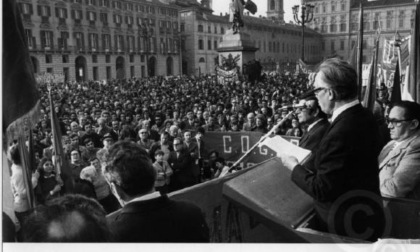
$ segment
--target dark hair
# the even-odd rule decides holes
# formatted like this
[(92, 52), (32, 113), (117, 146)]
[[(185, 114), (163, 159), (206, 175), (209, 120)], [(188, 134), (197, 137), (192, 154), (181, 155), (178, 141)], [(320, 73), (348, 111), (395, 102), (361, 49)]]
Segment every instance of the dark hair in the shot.
[(158, 155), (162, 155), (163, 157), (164, 153), (162, 150), (157, 150), (154, 155), (156, 157)]
[[(106, 220), (106, 213), (102, 206), (97, 201), (81, 195), (68, 194), (62, 197), (49, 201), (46, 206), (42, 205), (38, 207), (34, 211), (23, 224), (23, 241), (28, 242), (105, 242), (110, 241), (110, 232)], [(55, 230), (60, 232), (53, 232), (50, 230)]]
[(128, 141), (119, 141), (112, 146), (109, 150), (108, 163), (107, 161), (106, 171), (110, 176), (110, 182), (114, 182), (118, 186), (129, 196), (134, 196), (146, 193), (153, 188), (156, 177), (156, 173), (148, 153), (142, 147), (135, 143)]
[(305, 97), (306, 101), (314, 101), (314, 106), (307, 109), (309, 110), (311, 114), (315, 112), (316, 109), (318, 109), (318, 117), (321, 118), (326, 119), (327, 117), (327, 115), (322, 111), (317, 98), (315, 96), (311, 96), (306, 98)]
[(401, 101), (393, 103), (391, 109), (395, 107), (400, 107), (404, 109), (404, 118), (406, 119), (413, 120), (417, 120), (419, 123), (419, 124), (416, 129), (420, 128), (420, 108), (420, 104), (410, 101), (404, 100), (402, 101)]
[(49, 158), (45, 158), (45, 157), (41, 159), (39, 163), (38, 168), (39, 170), (43, 170), (43, 166), (46, 162), (50, 161), (52, 164), (52, 160)]
[(358, 93), (357, 76), (356, 70), (347, 62), (343, 60), (336, 58), (330, 58), (321, 63), (317, 71), (323, 73), (323, 80), (329, 84), (331, 88), (335, 93), (337, 100), (348, 100), (356, 98)]

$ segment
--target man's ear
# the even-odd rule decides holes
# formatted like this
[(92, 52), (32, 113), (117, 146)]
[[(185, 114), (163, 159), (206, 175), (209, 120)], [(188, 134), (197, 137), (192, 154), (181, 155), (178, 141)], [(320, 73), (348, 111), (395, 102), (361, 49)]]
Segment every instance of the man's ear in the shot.
[(419, 125), (420, 122), (416, 119), (415, 118), (412, 122), (411, 126), (412, 125), (411, 129), (412, 128), (413, 129), (417, 129)]
[(338, 97), (335, 91), (331, 89), (328, 89), (328, 97), (330, 101), (335, 101)]

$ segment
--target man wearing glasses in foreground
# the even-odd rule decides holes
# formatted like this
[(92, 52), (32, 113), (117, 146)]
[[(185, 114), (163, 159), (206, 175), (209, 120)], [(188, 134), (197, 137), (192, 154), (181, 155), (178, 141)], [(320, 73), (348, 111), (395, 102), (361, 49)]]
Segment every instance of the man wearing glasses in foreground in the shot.
[(372, 113), (362, 107), (358, 99), (357, 75), (355, 70), (345, 61), (338, 59), (327, 59), (319, 67), (315, 80), (313, 93), (317, 99), (322, 111), (326, 114), (331, 116), (331, 123), (316, 151), (311, 154), (315, 156), (313, 162), (299, 164), (295, 157), (284, 155), (280, 156), (284, 165), (292, 171), (292, 179), (301, 189), (314, 198), (316, 216), (314, 229), (365, 240), (375, 240), (380, 234), (379, 222), (376, 218), (380, 217), (381, 206), (376, 206), (375, 201), (379, 196), (379, 175), (377, 158), (380, 150), (379, 141), (378, 127)]
[(420, 133), (419, 129), (420, 121), (420, 105), (414, 102), (408, 101), (402, 101), (394, 104), (387, 118), (387, 122), (392, 140), (383, 148), (378, 158), (380, 171), (379, 175), (380, 181), (380, 189), (382, 196), (389, 197), (393, 197), (406, 198), (420, 200)]

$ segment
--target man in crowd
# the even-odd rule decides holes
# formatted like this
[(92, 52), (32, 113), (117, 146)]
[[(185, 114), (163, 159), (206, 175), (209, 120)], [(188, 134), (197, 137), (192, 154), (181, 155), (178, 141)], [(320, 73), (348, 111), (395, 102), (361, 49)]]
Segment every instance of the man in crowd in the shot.
[(101, 141), (101, 137), (95, 132), (91, 123), (89, 122), (88, 121), (85, 125), (84, 130), (85, 128), (85, 134), (81, 137), (81, 141), (82, 145), (84, 143), (86, 138), (90, 138), (93, 141), (94, 145), (95, 148), (99, 148), (102, 147)]
[(190, 155), (185, 149), (181, 139), (177, 137), (173, 141), (174, 151), (171, 152), (168, 159), (168, 162), (171, 166), (173, 170), (173, 175), (171, 179), (170, 187), (170, 191), (178, 190), (192, 185), (195, 183), (195, 179), (193, 169), (193, 159)]
[[(363, 239), (372, 240), (376, 239), (381, 231), (377, 217), (369, 219), (358, 217), (352, 214), (352, 208), (362, 205), (370, 208), (371, 198), (365, 195), (379, 195), (379, 185), (377, 157), (379, 153), (379, 141), (378, 128), (372, 113), (363, 108), (357, 98), (357, 73), (347, 62), (337, 59), (328, 59), (320, 65), (315, 81), (313, 92), (317, 98), (322, 111), (331, 116), (331, 125), (327, 130), (315, 154), (315, 161), (300, 165), (295, 157), (280, 154), (283, 164), (292, 171), (292, 179), (301, 189), (314, 198), (317, 224), (318, 229), (346, 236), (351, 236)], [(354, 201), (358, 196), (367, 201)], [(363, 233), (366, 229), (374, 230), (373, 232)], [(345, 205), (342, 201), (346, 201)]]
[(380, 189), (382, 196), (387, 197), (409, 198), (410, 199), (420, 200), (420, 129), (420, 105), (414, 102), (408, 101), (402, 101), (394, 104), (387, 119), (388, 126), (392, 140), (383, 148), (378, 158), (380, 171), (379, 175), (380, 181)]
[(253, 112), (249, 112), (251, 113), (248, 113), (247, 117), (247, 121), (243, 124), (243, 131), (251, 131), (256, 127), (255, 122), (256, 124), (255, 120), (255, 116)]
[[(109, 160), (106, 169), (111, 187), (113, 192), (122, 204), (123, 208), (107, 217), (109, 226), (114, 237), (114, 242), (209, 242), (209, 231), (203, 215), (201, 211), (197, 206), (187, 203), (170, 200), (166, 195), (162, 195), (154, 190), (154, 186), (156, 178), (156, 172), (149, 157), (149, 154), (136, 144), (131, 142), (117, 142), (110, 150)], [(178, 139), (177, 143), (181, 144)]]

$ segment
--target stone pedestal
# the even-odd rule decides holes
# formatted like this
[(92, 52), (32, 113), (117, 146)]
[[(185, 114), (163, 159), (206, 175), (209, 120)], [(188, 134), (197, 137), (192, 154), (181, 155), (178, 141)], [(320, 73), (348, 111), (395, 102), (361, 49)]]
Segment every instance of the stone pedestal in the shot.
[(231, 54), (234, 59), (238, 54), (240, 57), (237, 63), (240, 68), (240, 74), (243, 70), (243, 65), (248, 62), (255, 59), (255, 53), (259, 48), (254, 47), (249, 34), (242, 32), (237, 33), (233, 35), (233, 32), (230, 28), (223, 37), (223, 41), (219, 45), (218, 49), (217, 49), (219, 57), (219, 65), (222, 65), (222, 56), (226, 58), (230, 57)]

